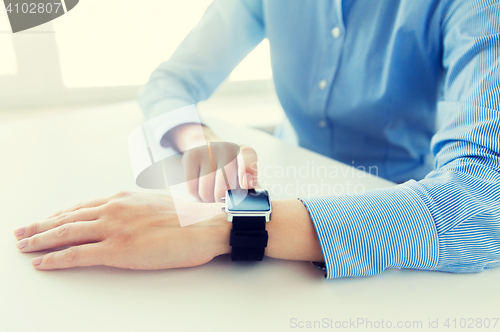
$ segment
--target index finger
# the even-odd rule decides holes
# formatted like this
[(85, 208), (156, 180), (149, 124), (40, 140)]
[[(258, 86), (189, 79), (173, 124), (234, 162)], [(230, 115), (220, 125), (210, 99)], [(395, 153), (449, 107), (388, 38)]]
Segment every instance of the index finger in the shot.
[(257, 166), (257, 155), (254, 149), (248, 146), (241, 146), (240, 151), (237, 158), (238, 162), (238, 176), (240, 183), (240, 187), (246, 189), (254, 188), (256, 186), (258, 173)]

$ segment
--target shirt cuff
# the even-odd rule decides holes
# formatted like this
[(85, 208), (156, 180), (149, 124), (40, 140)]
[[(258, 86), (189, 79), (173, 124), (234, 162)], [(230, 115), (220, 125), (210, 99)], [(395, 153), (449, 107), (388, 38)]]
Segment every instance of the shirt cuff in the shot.
[(387, 268), (397, 268), (431, 270), (437, 266), (439, 250), (437, 233), (433, 219), (428, 209), (419, 196), (412, 190), (402, 185), (392, 188), (347, 195), (307, 198), (300, 198), (309, 212), (317, 233), (323, 254), (328, 278), (333, 278), (353, 276), (367, 276), (381, 273)]

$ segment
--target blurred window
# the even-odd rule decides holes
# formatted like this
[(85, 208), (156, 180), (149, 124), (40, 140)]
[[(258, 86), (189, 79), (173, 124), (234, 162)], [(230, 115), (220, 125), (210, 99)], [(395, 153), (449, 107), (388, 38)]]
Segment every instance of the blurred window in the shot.
[[(28, 30), (12, 34), (6, 11), (0, 9), (0, 89), (1, 109), (38, 107), (67, 104), (105, 102), (135, 99), (140, 86), (144, 85), (155, 68), (162, 62), (168, 60), (178, 46), (189, 32), (199, 21), (212, 0), (188, 0), (176, 1), (86, 0), (81, 2), (69, 12), (54, 20)], [(269, 44), (266, 39), (236, 67), (221, 91), (225, 94), (233, 94), (255, 92), (272, 93), (273, 89), (269, 50)]]
[(0, 10), (0, 48), (1, 52), (0, 71), (0, 76), (7, 75), (15, 75), (18, 69), (15, 54), (12, 35), (6, 11), (4, 10)]
[[(146, 83), (152, 71), (162, 62), (168, 59), (189, 32), (199, 21), (211, 1), (206, 0), (159, 1), (101, 0), (86, 0), (81, 2), (68, 14), (53, 21), (61, 66), (62, 79), (65, 85), (69, 88), (142, 85)], [(239, 81), (271, 79), (269, 44), (265, 40), (234, 70), (229, 79)]]

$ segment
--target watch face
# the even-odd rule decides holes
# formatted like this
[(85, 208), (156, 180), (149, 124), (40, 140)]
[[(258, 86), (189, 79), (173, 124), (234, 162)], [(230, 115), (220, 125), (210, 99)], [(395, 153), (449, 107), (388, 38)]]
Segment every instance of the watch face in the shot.
[(234, 212), (241, 212), (245, 211), (252, 212), (270, 211), (269, 193), (265, 190), (258, 190), (252, 189), (248, 190), (244, 189), (232, 189), (228, 190), (228, 194), (227, 207), (229, 211)]

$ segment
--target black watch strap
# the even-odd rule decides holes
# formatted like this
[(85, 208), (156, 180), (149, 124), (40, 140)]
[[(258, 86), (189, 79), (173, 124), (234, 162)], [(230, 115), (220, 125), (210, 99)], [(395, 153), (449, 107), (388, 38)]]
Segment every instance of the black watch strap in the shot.
[(232, 222), (233, 225), (230, 236), (230, 244), (232, 247), (231, 257), (232, 261), (261, 261), (264, 256), (265, 247), (267, 246), (268, 238), (268, 234), (266, 230), (266, 221), (265, 216), (247, 217), (242, 216), (238, 217), (234, 216)]

